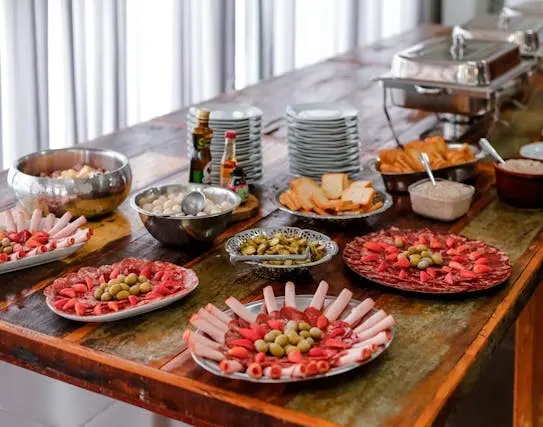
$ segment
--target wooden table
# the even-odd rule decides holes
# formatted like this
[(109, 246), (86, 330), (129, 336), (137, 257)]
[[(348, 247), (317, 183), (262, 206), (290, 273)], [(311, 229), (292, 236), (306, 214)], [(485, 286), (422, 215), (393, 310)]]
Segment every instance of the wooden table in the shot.
[[(492, 168), (484, 164), (477, 179), (478, 190), (469, 215), (452, 224), (427, 221), (413, 215), (407, 198), (396, 195), (394, 208), (378, 218), (342, 229), (326, 228), (317, 223), (305, 223), (277, 210), (271, 199), (276, 190), (287, 183), (287, 158), (284, 123), (277, 122), (288, 103), (319, 101), (348, 101), (360, 109), (363, 151), (365, 159), (392, 140), (381, 107), (381, 90), (370, 78), (386, 71), (394, 52), (426, 38), (450, 31), (444, 27), (426, 26), (406, 34), (261, 83), (238, 92), (219, 95), (221, 101), (253, 103), (264, 111), (265, 133), (263, 143), (266, 179), (256, 190), (262, 202), (259, 216), (233, 225), (209, 247), (164, 248), (147, 233), (127, 201), (114, 214), (92, 224), (96, 234), (87, 246), (66, 260), (3, 276), (0, 288), (0, 359), (188, 423), (211, 425), (395, 425), (429, 425), (445, 413), (448, 406), (475, 376), (494, 348), (525, 307), (541, 279), (541, 261), (543, 257), (543, 214), (512, 209), (498, 203), (492, 189)], [(340, 256), (297, 280), (297, 286), (310, 293), (321, 279), (327, 279), (334, 294), (346, 285), (359, 298), (370, 296), (398, 321), (397, 336), (389, 350), (375, 362), (344, 375), (306, 384), (260, 386), (213, 377), (194, 364), (181, 338), (189, 317), (197, 308), (211, 301), (219, 306), (229, 294), (246, 301), (260, 298), (265, 281), (251, 275), (246, 266), (231, 266), (222, 246), (226, 238), (243, 229), (258, 226), (295, 225), (319, 229), (334, 237), (341, 247), (355, 236), (392, 224), (399, 226), (432, 226), (480, 238), (509, 252), (515, 265), (509, 282), (494, 291), (466, 297), (433, 298), (392, 291), (355, 277), (345, 269)], [(193, 268), (200, 277), (200, 288), (186, 299), (160, 311), (116, 323), (100, 325), (70, 322), (57, 317), (45, 307), (42, 291), (56, 276), (84, 265), (111, 263), (130, 256), (165, 260)], [(92, 141), (89, 146), (117, 149), (130, 157), (135, 177), (132, 192), (152, 184), (186, 182), (188, 165), (185, 143), (185, 109)], [(519, 325), (518, 363), (524, 368), (518, 372), (517, 425), (531, 426), (537, 415), (540, 372), (535, 359), (541, 346), (539, 320), (536, 314), (539, 298), (525, 312)], [(537, 136), (543, 125), (543, 114), (533, 114), (543, 103), (536, 100), (527, 111), (505, 113), (514, 124), (504, 131), (497, 131), (493, 141), (522, 143)], [(405, 141), (434, 119), (406, 110), (391, 108), (396, 128)], [(4, 186), (1, 191), (2, 209), (13, 204), (12, 196)]]

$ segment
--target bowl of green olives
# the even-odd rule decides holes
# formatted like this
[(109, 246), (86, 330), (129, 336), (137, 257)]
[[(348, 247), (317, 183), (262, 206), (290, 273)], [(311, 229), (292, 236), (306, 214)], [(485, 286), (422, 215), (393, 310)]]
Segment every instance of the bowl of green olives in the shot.
[(315, 266), (322, 264), (331, 260), (333, 256), (337, 254), (339, 249), (337, 244), (326, 235), (312, 230), (302, 229), (295, 227), (278, 227), (274, 228), (255, 228), (238, 233), (227, 241), (225, 248), (232, 261), (236, 256), (277, 255), (284, 256), (293, 255), (297, 256), (304, 254), (309, 248), (309, 255), (307, 259), (297, 260), (284, 259), (280, 260), (254, 261), (249, 260), (244, 263), (250, 266), (255, 274), (268, 279), (277, 280), (283, 277), (304, 272)]

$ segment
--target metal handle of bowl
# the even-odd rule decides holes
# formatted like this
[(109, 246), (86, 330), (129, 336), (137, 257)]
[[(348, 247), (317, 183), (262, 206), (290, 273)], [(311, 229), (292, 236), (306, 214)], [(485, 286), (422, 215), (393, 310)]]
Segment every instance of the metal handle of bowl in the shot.
[(426, 87), (418, 85), (414, 85), (414, 88), (417, 93), (423, 95), (429, 95), (434, 96), (441, 95), (445, 93), (445, 89), (441, 88), (438, 88)]

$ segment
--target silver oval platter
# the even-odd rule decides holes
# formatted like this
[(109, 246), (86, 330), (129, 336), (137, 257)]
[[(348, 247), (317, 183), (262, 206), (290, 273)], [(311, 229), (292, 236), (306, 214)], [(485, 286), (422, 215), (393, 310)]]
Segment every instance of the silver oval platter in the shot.
[[(313, 380), (334, 376), (344, 373), (371, 362), (381, 355), (390, 345), (395, 335), (395, 327), (392, 328), (387, 342), (372, 353), (370, 357), (360, 362), (347, 364), (343, 366), (331, 368), (327, 373), (304, 377), (283, 376), (277, 379), (264, 376), (257, 379), (245, 373), (238, 372), (234, 373), (225, 373), (219, 367), (219, 363), (199, 356), (191, 350), (192, 357), (199, 366), (211, 373), (218, 376), (230, 379), (234, 379), (257, 383), (286, 383)], [(255, 315), (265, 312), (265, 300), (260, 300), (243, 305), (245, 308)], [(296, 309), (302, 311), (310, 305), (313, 295), (295, 295)], [(340, 319), (345, 318), (350, 311), (362, 302), (351, 298)], [(325, 307), (327, 308), (338, 298), (330, 296), (326, 296), (324, 300)], [(363, 322), (374, 314), (378, 312), (377, 308), (373, 308), (360, 320)], [(282, 307), (285, 301), (285, 297), (275, 297), (277, 305)], [(196, 329), (195, 334), (204, 335), (200, 329)], [(232, 310), (227, 310), (223, 312), (227, 314), (232, 314)]]

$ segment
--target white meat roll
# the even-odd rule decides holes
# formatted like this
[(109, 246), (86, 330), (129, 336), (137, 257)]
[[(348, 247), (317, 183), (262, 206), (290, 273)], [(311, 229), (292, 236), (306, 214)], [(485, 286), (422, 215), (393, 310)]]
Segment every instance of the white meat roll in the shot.
[(354, 329), (355, 334), (358, 334), (365, 330), (370, 328), (382, 320), (387, 316), (386, 311), (385, 313), (382, 309), (377, 312), (371, 316)]
[(29, 226), (30, 231), (35, 231), (39, 230), (40, 221), (42, 216), (42, 210), (40, 209), (35, 209), (31, 217), (30, 224), (30, 228)]
[(272, 314), (271, 313), (278, 310), (276, 299), (273, 290), (272, 286), (268, 286), (263, 289), (263, 293), (266, 307), (268, 314)]
[(341, 314), (344, 311), (352, 297), (352, 292), (345, 288), (341, 292), (335, 301), (327, 307), (323, 314), (330, 322), (335, 321)]
[(51, 214), (47, 215), (43, 221), (43, 225), (42, 230), (49, 233), (49, 232), (53, 226), (56, 218), (54, 214), (50, 213)]
[(365, 347), (365, 346), (373, 344), (378, 346), (387, 344), (390, 340), (391, 334), (389, 331), (382, 331), (384, 332), (380, 332), (376, 335), (375, 336), (364, 341), (362, 341), (353, 345), (353, 348), (358, 347)]
[(249, 311), (244, 305), (235, 298), (231, 296), (225, 302), (228, 307), (238, 316), (242, 319), (249, 323), (255, 323), (257, 316)]
[(197, 343), (211, 348), (216, 350), (220, 348), (220, 344), (215, 341), (209, 339), (200, 334), (198, 334), (187, 328), (183, 334), (183, 340), (187, 342), (188, 346), (192, 343)]
[(297, 308), (296, 307), (296, 301), (295, 286), (293, 282), (290, 281), (286, 283), (285, 288), (285, 307)]
[(76, 230), (87, 222), (85, 216), (81, 216), (71, 223), (67, 225), (59, 231), (57, 233), (53, 234), (51, 233), (53, 238), (58, 239), (62, 238), (67, 237), (73, 234)]
[(11, 210), (8, 210), (4, 212), (5, 222), (5, 226), (8, 232), (9, 231), (17, 231), (17, 227), (14, 220)]
[(374, 345), (370, 344), (363, 347), (359, 347), (353, 348), (346, 350), (344, 354), (337, 360), (337, 365), (340, 366), (352, 364), (361, 362), (368, 359), (378, 347)]
[(357, 334), (358, 338), (362, 341), (366, 340), (376, 335), (380, 332), (385, 331), (392, 328), (395, 323), (394, 318), (390, 315), (389, 315), (370, 328), (363, 331)]
[(224, 332), (214, 326), (205, 320), (201, 318), (194, 314), (190, 319), (190, 323), (197, 328), (201, 330), (212, 338), (212, 339), (221, 344), (224, 344), (225, 335)]
[(55, 223), (51, 229), (47, 232), (52, 236), (53, 236), (64, 228), (69, 222), (72, 217), (71, 213), (66, 211), (58, 221), (55, 218)]
[(205, 308), (208, 312), (219, 319), (223, 322), (227, 324), (232, 320), (234, 320), (228, 314), (218, 309), (217, 307), (210, 303), (208, 303)]
[(231, 374), (239, 372), (243, 370), (244, 366), (239, 362), (235, 360), (233, 360), (225, 359), (220, 362), (219, 366), (222, 372), (229, 374)]
[(324, 280), (320, 282), (318, 287), (311, 301), (310, 306), (320, 311), (324, 304), (324, 303), (329, 287), (328, 283)]
[(202, 308), (201, 307), (197, 313), (198, 316), (207, 321), (225, 333), (226, 333), (228, 329), (227, 325), (217, 318)]
[(192, 343), (189, 348), (191, 349), (193, 353), (200, 357), (220, 362), (225, 359), (224, 354), (216, 350), (198, 343)]
[(357, 306), (353, 308), (348, 316), (343, 320), (347, 323), (352, 326), (353, 326), (358, 322), (375, 306), (375, 302), (370, 298), (368, 298), (363, 301)]
[(18, 210), (16, 214), (16, 223), (17, 231), (19, 232), (23, 230), (28, 229), (28, 224), (24, 214), (22, 211)]

